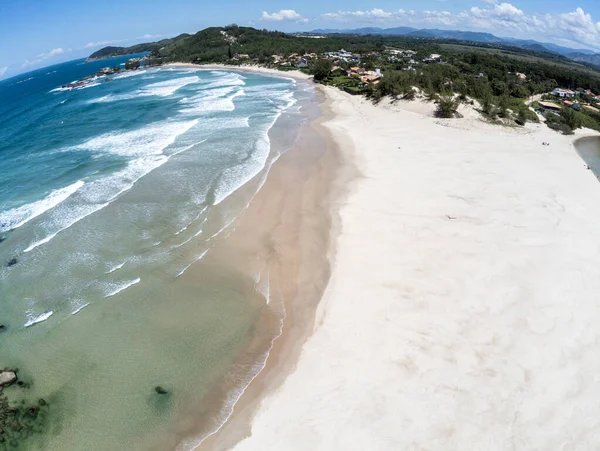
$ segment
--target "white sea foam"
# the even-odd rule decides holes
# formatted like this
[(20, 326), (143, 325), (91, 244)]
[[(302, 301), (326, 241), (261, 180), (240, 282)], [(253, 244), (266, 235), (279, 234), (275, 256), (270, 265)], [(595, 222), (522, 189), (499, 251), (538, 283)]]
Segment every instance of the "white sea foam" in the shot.
[(64, 224), (61, 220), (62, 225), (59, 229), (40, 240), (34, 242), (27, 247), (23, 252), (27, 253), (35, 249), (40, 246), (49, 242), (61, 232), (69, 228), (86, 217), (107, 206), (110, 203), (108, 203), (94, 205), (91, 209), (88, 208), (84, 205), (75, 206), (73, 210), (70, 211), (70, 214)]
[(17, 228), (56, 206), (68, 198), (78, 190), (84, 186), (84, 182), (80, 180), (66, 187), (52, 191), (50, 194), (43, 199), (29, 204), (0, 213), (0, 232), (2, 232)]
[(198, 104), (192, 107), (182, 109), (178, 111), (184, 115), (198, 115), (208, 113), (234, 111), (235, 109), (234, 98), (244, 95), (244, 89), (239, 89), (231, 95), (225, 98), (209, 96), (199, 100)]
[(236, 74), (232, 74), (232, 76), (225, 76), (217, 80), (208, 82), (208, 83), (202, 86), (202, 89), (207, 90), (223, 87), (234, 87), (245, 86), (245, 82), (242, 77)]
[(200, 78), (197, 76), (193, 76), (187, 77), (178, 78), (161, 82), (153, 83), (143, 88), (139, 91), (141, 95), (149, 95), (165, 97), (173, 95), (176, 91), (187, 85), (199, 82)]
[(136, 71), (132, 71), (117, 75), (113, 77), (114, 80), (123, 79), (132, 77), (145, 74), (148, 72), (145, 70), (138, 70)]
[(27, 321), (24, 325), (26, 328), (42, 322), (45, 321), (53, 315), (53, 311), (49, 311), (37, 316), (33, 316), (35, 315), (30, 311), (26, 312)]
[(123, 262), (119, 264), (114, 266), (107, 271), (106, 274), (110, 274), (120, 269), (124, 266), (126, 262)]
[(109, 95), (89, 100), (87, 103), (91, 104), (96, 103), (106, 103), (124, 100), (129, 100), (141, 97), (155, 96), (166, 97), (173, 95), (178, 90), (189, 84), (200, 82), (200, 78), (196, 76), (191, 77), (184, 77), (150, 84), (132, 93), (125, 94)]
[[(199, 219), (199, 218), (208, 208), (208, 206), (205, 206), (205, 207), (201, 209), (193, 220), (187, 224), (177, 232), (176, 231), (175, 236), (179, 235), (188, 229), (195, 221)], [(205, 217), (201, 224), (202, 225), (207, 221), (208, 217)]]
[(75, 311), (74, 309), (71, 314), (74, 315), (78, 313), (85, 308), (91, 304), (89, 302), (82, 305), (79, 305), (75, 307)]
[(104, 178), (89, 183), (78, 192), (76, 204), (63, 208), (59, 208), (46, 223), (46, 230), (47, 236), (34, 242), (26, 248), (24, 252), (29, 252), (53, 239), (56, 235), (72, 226), (86, 217), (104, 208), (123, 193), (127, 191), (142, 177), (168, 161), (170, 157), (161, 153), (181, 135), (197, 124), (197, 120), (181, 122), (170, 122), (154, 124), (129, 132), (105, 134), (87, 141), (80, 145), (65, 150), (78, 151), (85, 150), (95, 152), (103, 152), (133, 158), (124, 169)]
[(121, 292), (134, 285), (138, 284), (141, 280), (142, 279), (138, 278), (137, 279), (130, 281), (124, 283), (119, 285), (115, 285), (115, 288), (105, 295), (105, 298), (111, 297)]
[(234, 92), (240, 88), (236, 87), (226, 87), (224, 88), (219, 88), (207, 90), (204, 90), (200, 93), (192, 97), (186, 97), (180, 100), (179, 103), (184, 104), (196, 104), (207, 99), (214, 99), (226, 96)]
[(189, 264), (185, 267), (177, 274), (176, 278), (178, 278), (184, 274), (190, 267), (204, 257), (209, 250), (210, 249), (207, 249), (198, 256)]
[(198, 123), (198, 120), (189, 120), (187, 121), (172, 122), (168, 121), (151, 124), (136, 130), (125, 132), (113, 132), (101, 135), (91, 139), (77, 146), (71, 147), (65, 150), (86, 150), (92, 152), (98, 152), (129, 157), (146, 157), (152, 155), (161, 155), (163, 150), (174, 142), (177, 137), (186, 132)]
[(270, 152), (270, 141), (266, 132), (265, 135), (256, 142), (252, 153), (252, 157), (243, 163), (224, 169), (222, 172), (219, 184), (215, 190), (215, 198), (214, 205), (218, 205), (227, 197), (251, 180), (264, 169), (268, 161), (268, 157)]

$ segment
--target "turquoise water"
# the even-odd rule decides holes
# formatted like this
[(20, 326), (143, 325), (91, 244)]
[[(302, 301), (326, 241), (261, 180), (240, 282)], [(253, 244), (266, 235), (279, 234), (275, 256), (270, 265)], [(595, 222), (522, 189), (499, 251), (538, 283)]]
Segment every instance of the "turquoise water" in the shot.
[[(285, 78), (189, 68), (151, 68), (98, 79), (82, 89), (64, 89), (64, 85), (104, 67), (122, 63), (126, 58), (90, 63), (74, 61), (0, 82), (0, 233), (0, 323), (7, 326), (0, 336), (0, 366), (19, 367), (21, 379), (31, 384), (29, 388), (11, 387), (4, 392), (11, 402), (33, 403), (39, 397), (50, 400), (48, 413), (32, 431), (8, 434), (19, 447), (41, 449), (145, 449), (178, 427), (176, 423), (197, 405), (230, 371), (265, 309), (265, 289), (255, 289), (264, 267), (257, 261), (254, 281), (241, 276), (238, 268), (209, 265), (211, 248), (224, 239), (263, 182), (273, 161), (293, 144), (297, 130), (306, 119), (301, 109), (312, 99), (312, 89)], [(255, 373), (263, 356), (257, 356), (236, 374), (241, 385)], [(212, 423), (217, 426), (231, 408), (225, 403)], [(169, 394), (161, 397), (152, 390), (157, 384), (167, 387)], [(190, 268), (195, 269), (194, 277), (185, 277)]]

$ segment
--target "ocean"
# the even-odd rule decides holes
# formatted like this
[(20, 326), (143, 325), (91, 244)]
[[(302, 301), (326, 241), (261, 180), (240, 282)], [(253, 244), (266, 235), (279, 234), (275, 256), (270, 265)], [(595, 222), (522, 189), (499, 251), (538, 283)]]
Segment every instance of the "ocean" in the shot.
[[(225, 263), (209, 264), (212, 249), (227, 238), (266, 179), (272, 164), (295, 143), (301, 127), (314, 117), (314, 90), (308, 83), (256, 74), (185, 67), (147, 68), (96, 79), (80, 90), (61, 87), (107, 66), (121, 65), (129, 56), (88, 63), (79, 59), (0, 82), (0, 323), (6, 327), (0, 334), (0, 367), (18, 368), (21, 384), (3, 390), (10, 404), (20, 409), (0, 445), (26, 449), (71, 450), (150, 449), (164, 434), (181, 432), (180, 420), (193, 411), (211, 418), (193, 444), (220, 427), (244, 388), (264, 365), (269, 342), (277, 335), (279, 325), (261, 333), (263, 343), (244, 355), (267, 308), (275, 319), (283, 315), (270, 297), (269, 278), (263, 261), (241, 267), (235, 256)], [(23, 413), (28, 406), (38, 405), (40, 398), (45, 401), (33, 417)], [(224, 395), (215, 401), (211, 393), (217, 386)], [(168, 393), (158, 394), (158, 385)]]

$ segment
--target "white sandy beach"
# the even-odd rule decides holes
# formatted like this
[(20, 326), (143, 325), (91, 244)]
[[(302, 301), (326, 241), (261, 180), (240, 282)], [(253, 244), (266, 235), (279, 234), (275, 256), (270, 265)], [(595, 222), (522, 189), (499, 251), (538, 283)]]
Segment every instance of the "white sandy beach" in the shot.
[(257, 450), (587, 450), (600, 448), (600, 264), (600, 184), (573, 148), (574, 137), (561, 136), (541, 124), (512, 129), (489, 125), (470, 115), (463, 119), (440, 120), (420, 114), (431, 107), (375, 107), (365, 100), (326, 87), (335, 117), (326, 125), (361, 172), (339, 210), (341, 231), (335, 242), (332, 277), (319, 307), (313, 334), (303, 346), (298, 362), (281, 384), (271, 386), (255, 411), (248, 436), (235, 446), (236, 451)]

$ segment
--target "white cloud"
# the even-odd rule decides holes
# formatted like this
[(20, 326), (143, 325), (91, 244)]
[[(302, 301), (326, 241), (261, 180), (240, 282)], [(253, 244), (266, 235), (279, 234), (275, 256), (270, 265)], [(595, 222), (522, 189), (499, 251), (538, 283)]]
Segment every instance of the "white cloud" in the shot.
[(491, 7), (487, 8), (472, 7), (469, 11), (472, 18), (474, 18), (483, 28), (488, 23), (493, 26), (498, 26), (508, 28), (516, 28), (521, 29), (529, 27), (529, 19), (524, 12), (513, 5), (508, 3), (494, 3)]
[(356, 11), (339, 11), (335, 13), (329, 13), (323, 14), (323, 19), (336, 20), (364, 19), (375, 20), (394, 20), (415, 12), (411, 11), (408, 13), (402, 9), (395, 11), (386, 11), (379, 8), (372, 8), (374, 9), (363, 11), (358, 10)]
[(25, 60), (21, 67), (24, 68), (39, 64), (46, 60), (72, 51), (71, 47), (65, 51), (63, 48), (55, 48), (46, 53), (42, 53), (32, 60)]
[(600, 22), (596, 23), (589, 13), (585, 13), (582, 8), (577, 8), (575, 11), (556, 15), (547, 15), (539, 21), (546, 22), (546, 29), (554, 34), (561, 36), (578, 43), (586, 44), (595, 46), (596, 48), (600, 47)]
[(113, 44), (121, 42), (123, 42), (123, 40), (109, 40), (105, 41), (91, 42), (85, 45), (84, 48), (91, 48), (107, 46)]
[(455, 25), (458, 23), (457, 18), (453, 16), (450, 12), (446, 11), (424, 11), (423, 14), (424, 16), (423, 21), (429, 24), (440, 24), (448, 26)]
[(8, 70), (8, 66), (3, 66), (5, 67), (0, 67), (0, 77), (4, 76), (4, 75)]
[(600, 49), (600, 23), (594, 22), (590, 14), (579, 8), (571, 12), (555, 14), (529, 15), (510, 3), (493, 3), (487, 8), (472, 7), (469, 11), (460, 14), (459, 17), (476, 28), (491, 29), (512, 29), (539, 39), (559, 41), (566, 45), (580, 44)]
[(323, 14), (321, 19), (356, 23), (377, 22), (389, 24), (393, 23), (405, 25), (420, 26), (425, 28), (437, 25), (448, 28), (486, 31), (503, 36), (525, 37), (545, 41), (551, 41), (571, 46), (578, 45), (600, 50), (600, 24), (580, 7), (571, 12), (546, 14), (528, 14), (513, 4), (500, 0), (480, 0), (480, 6), (474, 6), (458, 14), (445, 11), (426, 10), (422, 11), (405, 11), (401, 9), (397, 11), (389, 11), (377, 8), (361, 11), (340, 11)]
[(155, 39), (160, 38), (163, 36), (159, 34), (151, 35), (153, 34), (145, 34), (145, 35), (137, 37), (136, 39)]
[(66, 51), (61, 48), (57, 48), (52, 50), (47, 54), (47, 57), (50, 57), (59, 55), (65, 53), (65, 52)]
[(305, 19), (298, 13), (294, 10), (281, 10), (278, 12), (269, 13), (264, 10), (261, 17), (261, 20), (270, 21), (280, 21), (289, 20), (304, 21)]

